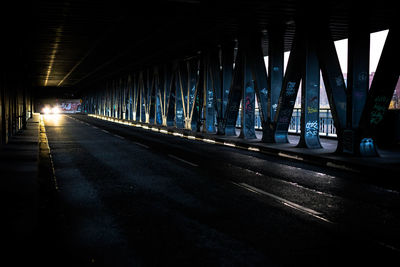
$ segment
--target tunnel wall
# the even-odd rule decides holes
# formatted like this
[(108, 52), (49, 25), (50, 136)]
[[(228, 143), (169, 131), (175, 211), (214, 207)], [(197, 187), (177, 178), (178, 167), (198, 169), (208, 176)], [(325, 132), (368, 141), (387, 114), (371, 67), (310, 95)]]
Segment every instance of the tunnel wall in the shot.
[(27, 85), (18, 77), (19, 73), (3, 72), (1, 76), (0, 83), (0, 132), (1, 137), (0, 144), (6, 144), (11, 136), (16, 134), (26, 126), (26, 121), (32, 117), (33, 107), (33, 103), (32, 94)]
[[(32, 117), (33, 105), (32, 90), (29, 73), (29, 66), (27, 62), (29, 58), (29, 42), (25, 41), (26, 36), (22, 34), (26, 29), (23, 18), (23, 12), (20, 12), (21, 17), (11, 21), (19, 21), (19, 24), (14, 24), (15, 28), (10, 26), (10, 21), (2, 21), (0, 28), (3, 35), (7, 37), (2, 39), (2, 44), (0, 68), (0, 145), (8, 144), (10, 138), (26, 127), (26, 121)], [(0, 17), (3, 19), (7, 17)]]

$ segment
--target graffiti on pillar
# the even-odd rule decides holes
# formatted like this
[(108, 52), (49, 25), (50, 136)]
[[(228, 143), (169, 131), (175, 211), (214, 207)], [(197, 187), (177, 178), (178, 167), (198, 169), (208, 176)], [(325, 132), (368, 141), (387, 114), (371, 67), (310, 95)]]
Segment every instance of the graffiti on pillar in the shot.
[[(253, 108), (254, 104), (254, 100), (252, 102), (252, 100), (250, 96), (246, 95), (245, 100), (245, 113), (244, 111), (245, 117), (245, 121), (244, 119), (245, 125), (245, 130), (246, 130), (251, 133), (253, 128), (254, 128), (254, 113)], [(253, 98), (254, 99), (254, 96)]]
[(255, 119), (255, 112), (254, 108), (255, 104), (255, 94), (253, 84), (253, 82), (249, 82), (246, 86), (244, 99), (243, 108), (243, 117), (244, 121), (243, 128), (245, 138), (255, 138), (255, 131), (254, 127)]
[(340, 75), (336, 77), (335, 80), (336, 84), (338, 87), (343, 86), (343, 81), (344, 83), (342, 75)]
[(208, 108), (212, 108), (213, 106), (213, 92), (212, 90), (208, 90), (207, 93), (207, 106)]
[(268, 91), (266, 90), (268, 89), (264, 88), (259, 92), (262, 94), (266, 96), (267, 96)]
[(295, 93), (296, 82), (288, 82), (288, 84), (286, 90), (286, 96), (293, 96)]
[(318, 108), (319, 103), (318, 99), (319, 100), (318, 96), (313, 96), (313, 97), (309, 99), (308, 103), (307, 112), (309, 114), (317, 113), (319, 111)]
[(310, 114), (318, 112), (318, 109), (314, 107), (307, 107), (307, 112)]
[(306, 129), (306, 136), (316, 136), (318, 133), (318, 122), (316, 119), (315, 121), (311, 121), (307, 122), (305, 127)]
[(369, 77), (369, 75), (365, 72), (360, 72), (358, 76), (358, 80), (361, 82), (365, 82)]
[(288, 123), (291, 117), (291, 115), (292, 111), (288, 109), (282, 109), (281, 112), (279, 120), (279, 123)]
[(181, 109), (177, 109), (176, 112), (176, 118), (177, 116), (176, 120), (180, 122), (183, 121), (183, 110)]
[(374, 104), (371, 111), (370, 118), (370, 122), (372, 125), (376, 125), (380, 123), (383, 119), (384, 114), (387, 108), (387, 106), (388, 100), (386, 96), (379, 96), (374, 99)]
[(195, 98), (196, 94), (195, 96), (196, 90), (196, 85), (194, 85), (191, 90), (189, 98), (189, 105), (191, 108), (194, 102)]
[(251, 112), (253, 108), (252, 106), (253, 106), (251, 102), (251, 100), (249, 96), (246, 96), (245, 103), (245, 111), (247, 112)]

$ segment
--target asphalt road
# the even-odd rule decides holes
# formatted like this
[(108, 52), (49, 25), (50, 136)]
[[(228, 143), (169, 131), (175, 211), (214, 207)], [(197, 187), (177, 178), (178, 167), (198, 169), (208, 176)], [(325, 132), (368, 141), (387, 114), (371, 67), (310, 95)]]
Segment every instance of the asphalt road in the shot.
[(389, 266), (393, 259), (400, 259), (400, 195), (397, 191), (365, 183), (356, 174), (322, 168), (255, 152), (217, 145), (96, 119), (81, 115), (46, 116), (45, 123), (58, 188), (52, 215), (42, 219), (45, 226), (43, 240), (46, 245), (40, 258), (57, 266), (303, 266)]

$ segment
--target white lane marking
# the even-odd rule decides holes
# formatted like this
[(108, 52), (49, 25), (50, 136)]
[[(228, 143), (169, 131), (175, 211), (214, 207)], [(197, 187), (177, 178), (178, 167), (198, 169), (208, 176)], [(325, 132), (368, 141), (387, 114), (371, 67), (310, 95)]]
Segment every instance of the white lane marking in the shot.
[(132, 142), (135, 144), (144, 148), (149, 149), (149, 146), (146, 145), (141, 143), (136, 142)]
[[(327, 197), (335, 198), (335, 196), (327, 193), (303, 186), (298, 184), (294, 182), (287, 181), (271, 177), (274, 180), (279, 180), (279, 182), (300, 188), (304, 190), (305, 190), (322, 195), (329, 196)], [(246, 171), (258, 176), (264, 176), (264, 175), (258, 172), (246, 168), (242, 168)], [(316, 172), (315, 174), (325, 176), (326, 174)]]
[(110, 134), (110, 132), (106, 130), (102, 129), (101, 131), (106, 132), (104, 133)]
[(319, 216), (323, 214), (319, 212), (314, 210), (300, 205), (285, 199), (273, 194), (267, 192), (252, 186), (245, 183), (237, 183), (232, 181), (233, 184), (240, 187), (257, 194), (260, 194), (265, 195), (274, 199), (280, 202), (284, 205), (292, 208), (312, 216), (326, 222), (331, 223), (333, 223), (326, 218)]
[(116, 134), (112, 135), (120, 139), (125, 140), (125, 138), (119, 135)]
[(279, 152), (278, 155), (279, 156), (285, 157), (298, 160), (303, 160), (303, 158), (296, 155), (290, 155), (285, 153)]
[(337, 164), (332, 162), (328, 162), (327, 161), (326, 166), (330, 167), (337, 168), (349, 171), (357, 172), (357, 170), (355, 170), (352, 168), (348, 167), (344, 165)]
[(171, 134), (175, 136), (183, 137), (183, 134), (182, 133), (174, 132)]
[(383, 242), (378, 242), (378, 244), (388, 249), (390, 249), (397, 252), (400, 252), (400, 249), (395, 247), (391, 245), (389, 245)]
[(190, 165), (196, 167), (198, 167), (198, 165), (196, 164), (185, 160), (170, 154), (168, 154), (168, 156), (175, 159)]
[(94, 126), (90, 126), (93, 127), (91, 128), (98, 129), (98, 127)]
[(223, 144), (226, 146), (232, 147), (236, 147), (236, 144), (232, 143), (224, 142)]

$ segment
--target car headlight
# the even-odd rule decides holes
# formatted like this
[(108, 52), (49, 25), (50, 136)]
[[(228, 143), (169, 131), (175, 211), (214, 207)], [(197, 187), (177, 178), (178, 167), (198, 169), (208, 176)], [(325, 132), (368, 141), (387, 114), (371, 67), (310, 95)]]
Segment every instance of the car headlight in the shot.
[(57, 107), (53, 107), (52, 109), (52, 113), (56, 114), (60, 113), (60, 109)]

